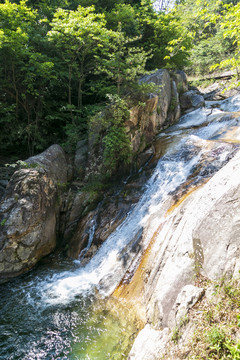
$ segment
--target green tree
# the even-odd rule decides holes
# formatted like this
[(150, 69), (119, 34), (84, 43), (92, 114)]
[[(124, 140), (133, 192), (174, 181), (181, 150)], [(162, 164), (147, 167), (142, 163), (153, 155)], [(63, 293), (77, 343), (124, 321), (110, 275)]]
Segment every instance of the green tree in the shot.
[(185, 29), (183, 32), (187, 33), (190, 39), (192, 47), (189, 58), (190, 62), (189, 70), (190, 70), (194, 73), (205, 73), (209, 72), (212, 65), (219, 62), (228, 57), (233, 50), (233, 44), (229, 40), (229, 36), (224, 36), (223, 28), (221, 24), (225, 16), (226, 8), (228, 0), (219, 1), (211, 0), (207, 1), (203, 0), (191, 1), (193, 0), (185, 0), (178, 3), (173, 11), (178, 15), (180, 25)]
[[(78, 82), (77, 91), (77, 100), (76, 105), (78, 110), (82, 111), (84, 86), (86, 78), (89, 74), (93, 72), (96, 66), (96, 57), (103, 53), (108, 46), (109, 36), (105, 26), (106, 22), (104, 14), (98, 14), (94, 13), (94, 7), (84, 8), (80, 5), (76, 11), (71, 11), (62, 9), (58, 9), (55, 14), (51, 24), (52, 28), (48, 33), (49, 40), (55, 44), (58, 54), (62, 59), (63, 63), (68, 69), (68, 103), (71, 110), (73, 104), (72, 100), (72, 96), (73, 83)], [(72, 117), (72, 121), (74, 121), (73, 112), (71, 111)]]
[(105, 57), (99, 60), (98, 73), (105, 73), (109, 79), (111, 79), (116, 84), (117, 90), (117, 94), (120, 95), (121, 88), (122, 86), (129, 87), (132, 83), (136, 81), (138, 75), (142, 75), (145, 71), (145, 65), (150, 53), (145, 52), (142, 48), (131, 46), (132, 43), (137, 41), (139, 38), (127, 38), (124, 34), (119, 27), (119, 31), (111, 32), (112, 41), (111, 42), (110, 50)]
[[(32, 154), (39, 138), (39, 130), (45, 96), (48, 91), (48, 87), (49, 83), (54, 76), (52, 72), (53, 64), (51, 60), (44, 54), (39, 51), (41, 35), (37, 30), (38, 21), (37, 12), (33, 10), (26, 5), (26, 1), (22, 1), (18, 4), (12, 3), (6, 0), (4, 4), (0, 4), (0, 23), (2, 31), (0, 55), (1, 63), (0, 72), (2, 89), (1, 100), (2, 112), (6, 106), (8, 115), (5, 119), (4, 131), (1, 136), (5, 135), (9, 138), (8, 142), (17, 143), (22, 143), (27, 142), (29, 154)], [(9, 127), (12, 129), (8, 132)]]
[(188, 63), (191, 47), (192, 49), (192, 37), (187, 28), (181, 23), (181, 19), (176, 11), (173, 11), (168, 13), (160, 13), (157, 20), (154, 23), (153, 55), (153, 64), (157, 67), (163, 67), (173, 69), (181, 69), (185, 67)]
[(233, 80), (234, 86), (239, 86), (240, 82), (240, 69), (239, 71), (240, 63), (240, 34), (239, 30), (240, 24), (240, 2), (235, 5), (226, 5), (224, 15), (220, 21), (220, 26), (223, 33), (223, 39), (227, 39), (228, 43), (232, 46), (232, 52), (228, 54), (228, 57), (212, 66), (212, 69), (219, 68), (230, 68), (236, 72), (236, 76)]

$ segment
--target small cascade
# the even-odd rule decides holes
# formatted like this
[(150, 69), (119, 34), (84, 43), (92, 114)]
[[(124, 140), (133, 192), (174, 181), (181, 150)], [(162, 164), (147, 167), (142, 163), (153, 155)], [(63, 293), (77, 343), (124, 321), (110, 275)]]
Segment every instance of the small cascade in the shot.
[[(31, 274), (25, 276), (20, 284), (14, 280), (11, 289), (9, 284), (5, 285), (2, 314), (0, 318), (2, 337), (1, 341), (6, 345), (10, 340), (13, 348), (5, 351), (3, 359), (26, 359), (14, 343), (17, 338), (24, 342), (23, 351), (30, 354), (28, 360), (39, 359), (106, 359), (105, 353), (92, 358), (87, 351), (91, 346), (91, 336), (96, 339), (94, 317), (86, 321), (88, 311), (92, 307), (96, 294), (102, 298), (109, 296), (114, 292), (120, 296), (127, 293), (125, 285), (130, 283), (134, 278), (141, 277), (141, 266), (144, 266), (144, 254), (147, 258), (149, 249), (159, 245), (160, 240), (157, 235), (162, 227), (166, 233), (170, 224), (165, 226), (171, 215), (171, 211), (181, 200), (203, 183), (207, 182), (216, 172), (230, 160), (239, 148), (240, 140), (239, 130), (240, 120), (240, 95), (222, 102), (208, 102), (205, 108), (198, 109), (182, 117), (178, 123), (161, 133), (156, 141), (156, 146), (160, 159), (151, 177), (145, 186), (144, 192), (140, 200), (117, 229), (111, 234), (88, 264), (82, 267), (81, 262), (84, 256), (91, 246), (97, 224), (96, 216), (91, 220), (87, 247), (80, 252), (79, 261), (74, 262), (68, 261), (57, 268), (37, 270)], [(22, 322), (25, 317), (32, 325), (29, 335), (25, 336), (26, 324)], [(81, 338), (81, 332), (76, 329), (79, 324), (84, 327), (84, 339)], [(103, 329), (96, 326), (96, 331), (101, 334), (100, 338), (104, 340)], [(73, 355), (72, 349), (78, 347), (80, 357)], [(137, 292), (141, 290), (141, 283), (138, 287), (133, 284), (132, 291)], [(57, 338), (62, 347), (54, 350), (53, 342), (57, 344)], [(26, 309), (31, 309), (33, 318), (28, 318), (29, 314)], [(12, 328), (17, 335), (9, 338)], [(42, 322), (35, 331), (40, 315)], [(126, 354), (113, 359), (126, 359)], [(16, 323), (12, 315), (12, 311), (16, 311)], [(101, 317), (105, 319), (105, 314), (101, 313)], [(77, 342), (86, 344), (77, 346)], [(158, 244), (153, 243), (157, 237)], [(87, 311), (79, 310), (80, 306)], [(39, 337), (40, 332), (43, 338)]]
[(97, 226), (97, 222), (96, 217), (95, 215), (92, 220), (91, 219), (90, 224), (88, 232), (89, 237), (88, 238), (88, 242), (87, 246), (83, 249), (82, 249), (80, 253), (77, 261), (79, 261), (81, 263), (88, 250), (89, 250), (92, 244), (94, 237), (95, 231)]

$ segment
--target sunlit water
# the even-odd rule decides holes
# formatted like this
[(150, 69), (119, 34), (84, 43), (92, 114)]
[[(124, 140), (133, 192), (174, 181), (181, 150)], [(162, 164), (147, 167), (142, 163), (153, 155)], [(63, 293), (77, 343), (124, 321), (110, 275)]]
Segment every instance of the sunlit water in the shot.
[[(141, 199), (124, 221), (109, 237), (89, 263), (83, 268), (76, 262), (67, 261), (60, 258), (50, 258), (49, 262), (41, 265), (32, 272), (0, 287), (1, 302), (0, 309), (0, 360), (81, 359), (101, 360), (103, 359), (126, 359), (129, 348), (138, 328), (133, 319), (128, 317), (122, 308), (116, 309), (100, 299), (110, 295), (119, 283), (127, 270), (131, 267), (136, 258), (143, 253), (160, 223), (164, 205), (179, 190), (192, 174), (196, 177), (195, 181), (210, 177), (232, 157), (239, 143), (239, 115), (229, 113), (240, 110), (240, 96), (223, 102), (208, 102), (206, 108), (200, 109), (182, 117), (178, 123), (159, 135), (157, 142), (165, 148), (152, 176), (145, 186), (145, 190)], [(93, 222), (91, 241), (94, 234), (95, 222)]]

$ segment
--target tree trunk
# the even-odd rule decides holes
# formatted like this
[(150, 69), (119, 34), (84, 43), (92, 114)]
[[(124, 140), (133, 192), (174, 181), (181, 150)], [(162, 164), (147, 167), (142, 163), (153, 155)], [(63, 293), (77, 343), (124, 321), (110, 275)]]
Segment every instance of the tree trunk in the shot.
[(68, 91), (68, 103), (70, 106), (70, 111), (72, 123), (74, 124), (74, 119), (72, 109), (72, 98), (71, 100), (72, 94), (72, 67), (73, 66), (69, 65), (69, 74)]

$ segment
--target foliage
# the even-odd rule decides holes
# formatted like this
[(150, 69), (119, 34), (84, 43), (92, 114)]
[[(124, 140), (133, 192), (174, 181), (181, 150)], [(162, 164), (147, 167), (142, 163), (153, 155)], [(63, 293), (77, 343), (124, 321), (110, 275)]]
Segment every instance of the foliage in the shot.
[(0, 222), (0, 225), (3, 227), (5, 224), (7, 220), (6, 218), (4, 219)]
[(215, 292), (212, 296), (212, 301), (208, 302), (204, 301), (200, 303), (192, 314), (196, 326), (196, 330), (190, 346), (191, 350), (189, 358), (194, 359), (214, 359), (225, 360), (229, 359), (236, 360), (240, 360), (240, 342), (237, 340), (240, 329), (239, 318), (239, 305), (240, 291), (238, 281), (222, 279), (217, 283), (215, 285)]
[(106, 130), (106, 134), (103, 139), (104, 150), (103, 153), (103, 162), (107, 170), (110, 175), (116, 170), (118, 166), (122, 163), (129, 164), (131, 155), (130, 146), (130, 141), (126, 133), (124, 123), (129, 117), (129, 113), (127, 105), (125, 101), (118, 96), (109, 96), (110, 101), (110, 105), (105, 115), (105, 119), (104, 119)]
[[(52, 28), (48, 33), (48, 39), (54, 43), (63, 61), (63, 65), (68, 68), (67, 79), (68, 77), (68, 104), (72, 105), (72, 86), (73, 79), (78, 82), (77, 97), (77, 108), (82, 109), (83, 86), (87, 75), (94, 69), (95, 63), (94, 59), (96, 55), (102, 56), (103, 48), (107, 46), (109, 39), (108, 32), (106, 32), (104, 14), (94, 14), (94, 6), (85, 8), (80, 5), (76, 11), (66, 10), (60, 8), (55, 12), (53, 20), (51, 24)], [(73, 113), (71, 111), (72, 121), (74, 121)]]
[(45, 44), (41, 39), (41, 34), (43, 30), (41, 26), (36, 30), (38, 21), (37, 12), (26, 6), (26, 1), (22, 1), (18, 4), (7, 2), (0, 4), (0, 22), (3, 35), (1, 41), (0, 58), (1, 62), (0, 73), (0, 77), (2, 86), (1, 97), (1, 112), (8, 110), (8, 114), (3, 121), (6, 126), (0, 136), (2, 141), (10, 136), (10, 144), (27, 144), (29, 153), (33, 153), (38, 141), (42, 137), (39, 130), (42, 123), (42, 116), (44, 104), (44, 98), (49, 95), (51, 87), (51, 83), (55, 78), (53, 71), (54, 64), (48, 56), (40, 52), (39, 48)]
[(122, 99), (117, 95), (109, 95), (109, 104), (103, 113), (99, 114), (92, 119), (91, 126), (92, 131), (95, 131), (95, 127), (101, 125), (101, 131), (98, 132), (102, 135), (102, 139), (97, 139), (98, 143), (102, 143), (103, 149), (103, 156), (104, 176), (111, 176), (118, 168), (122, 164), (128, 164), (131, 158), (130, 141), (126, 133), (126, 130), (124, 124), (129, 118), (129, 113), (128, 106), (126, 100)]
[(154, 62), (158, 67), (160, 58), (161, 60), (161, 66), (167, 68), (174, 69), (181, 69), (188, 64), (189, 52), (191, 48), (192, 42), (191, 44), (192, 37), (188, 30), (181, 22), (177, 12), (173, 11), (172, 12), (165, 14), (166, 13), (160, 14), (157, 20), (154, 24)]
[(209, 72), (212, 65), (218, 63), (227, 58), (232, 51), (234, 51), (234, 44), (230, 41), (231, 35), (224, 33), (223, 25), (225, 16), (228, 11), (229, 5), (227, 0), (220, 1), (210, 0), (207, 2), (204, 0), (199, 0), (195, 2), (191, 0), (185, 0), (176, 5), (174, 10), (178, 15), (179, 21), (182, 27), (188, 35), (191, 43), (190, 45), (191, 49), (189, 58), (191, 71), (196, 74)]
[(229, 5), (225, 5), (225, 9), (223, 18), (221, 20), (221, 29), (223, 33), (223, 38), (228, 40), (232, 47), (232, 52), (228, 54), (228, 57), (212, 66), (212, 70), (217, 68), (224, 69), (229, 68), (235, 71), (236, 75), (233, 81), (235, 83), (234, 86), (239, 86), (240, 82), (240, 76), (239, 72), (240, 58), (239, 52), (240, 48), (240, 36), (239, 32), (240, 18), (240, 2), (235, 5), (233, 4)]
[[(183, 14), (186, 9), (182, 3), (177, 10), (166, 13), (154, 11), (152, 0), (92, 0), (52, 0), (27, 0), (13, 1), (5, 0), (0, 5), (0, 122), (1, 126), (0, 141), (0, 150), (6, 153), (13, 152), (20, 152), (31, 155), (56, 142), (63, 144), (68, 151), (73, 151), (77, 141), (87, 137), (91, 127), (89, 119), (107, 103), (107, 94), (117, 94), (121, 97), (133, 95), (133, 101), (141, 91), (140, 87), (136, 88), (137, 78), (149, 70), (153, 70), (157, 67), (182, 68), (187, 64), (194, 35)], [(113, 113), (103, 139), (105, 166), (118, 167), (121, 161), (128, 162), (129, 145), (124, 130), (124, 114), (120, 122), (114, 108), (116, 100), (111, 103)], [(109, 159), (115, 154), (115, 148), (120, 148), (120, 157), (115, 161)], [(189, 18), (191, 13), (187, 12)]]
[(145, 70), (145, 66), (147, 59), (150, 54), (146, 52), (141, 48), (130, 46), (128, 46), (139, 38), (127, 38), (121, 30), (120, 26), (117, 31), (111, 33), (112, 40), (109, 49), (109, 51), (106, 57), (102, 59), (102, 62), (98, 57), (99, 62), (98, 73), (105, 73), (109, 79), (116, 83), (117, 89), (117, 94), (120, 95), (120, 91), (122, 85), (130, 87), (130, 84), (136, 81), (137, 76), (143, 74)]

